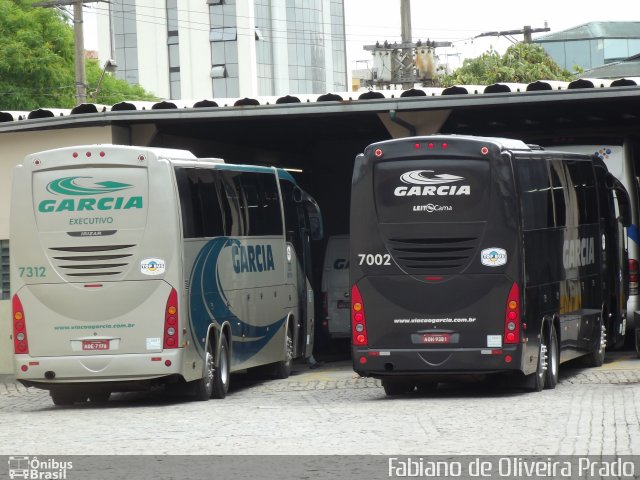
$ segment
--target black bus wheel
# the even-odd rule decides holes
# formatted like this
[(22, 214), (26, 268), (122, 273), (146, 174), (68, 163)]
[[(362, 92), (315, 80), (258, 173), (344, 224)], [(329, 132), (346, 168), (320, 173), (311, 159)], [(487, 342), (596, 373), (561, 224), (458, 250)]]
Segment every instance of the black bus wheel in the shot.
[(635, 346), (636, 352), (638, 357), (640, 357), (640, 328), (636, 328), (635, 331)]
[(414, 383), (404, 381), (382, 380), (381, 383), (386, 395), (389, 396), (395, 396), (405, 394), (413, 391), (415, 387)]
[(273, 368), (273, 374), (275, 378), (280, 379), (285, 379), (289, 377), (291, 373), (294, 350), (293, 338), (292, 337), (291, 328), (287, 328), (286, 333), (284, 347), (284, 359), (276, 363)]
[(213, 378), (213, 387), (212, 398), (217, 399), (224, 399), (229, 389), (230, 375), (230, 355), (227, 338), (225, 334), (222, 334), (220, 345), (219, 359), (217, 368), (215, 368)]
[(79, 402), (85, 401), (86, 397), (78, 393), (65, 390), (54, 389), (50, 390), (50, 395), (55, 406), (69, 406)]
[(548, 347), (548, 356), (545, 380), (545, 388), (550, 389), (554, 389), (558, 383), (559, 375), (559, 354), (557, 333), (553, 325), (550, 329)]
[(536, 392), (540, 392), (544, 389), (547, 365), (547, 348), (544, 336), (542, 336), (540, 342), (536, 372), (525, 377), (524, 385), (525, 389)]
[(596, 341), (593, 349), (586, 358), (586, 365), (589, 367), (599, 367), (603, 365), (605, 356), (606, 344), (606, 327), (601, 318), (600, 327), (600, 331)]
[(213, 390), (213, 385), (215, 368), (214, 357), (210, 343), (207, 343), (207, 347), (205, 353), (203, 377), (199, 380), (196, 381), (195, 399), (199, 401), (205, 401), (212, 397)]
[(110, 397), (111, 393), (112, 392), (106, 391), (100, 391), (98, 392), (90, 393), (88, 397), (90, 402), (99, 403), (103, 403), (108, 401)]

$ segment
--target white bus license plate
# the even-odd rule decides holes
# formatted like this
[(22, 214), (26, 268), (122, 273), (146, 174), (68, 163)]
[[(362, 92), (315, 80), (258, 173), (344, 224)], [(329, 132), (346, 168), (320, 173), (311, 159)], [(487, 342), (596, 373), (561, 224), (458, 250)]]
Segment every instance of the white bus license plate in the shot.
[(109, 340), (82, 340), (82, 350), (109, 350), (110, 342)]
[(423, 334), (422, 339), (422, 343), (429, 344), (446, 344), (450, 343), (451, 338), (450, 334), (446, 333), (444, 334)]

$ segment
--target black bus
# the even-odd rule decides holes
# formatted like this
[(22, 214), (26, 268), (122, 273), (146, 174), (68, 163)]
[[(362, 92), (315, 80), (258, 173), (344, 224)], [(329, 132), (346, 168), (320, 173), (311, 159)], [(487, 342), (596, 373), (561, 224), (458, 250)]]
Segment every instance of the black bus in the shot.
[(559, 363), (581, 356), (594, 367), (603, 363), (606, 344), (617, 344), (624, 333), (625, 305), (628, 297), (624, 225), (628, 225), (630, 206), (624, 186), (594, 156), (547, 151), (516, 140), (447, 135), (397, 139), (373, 144), (356, 158), (352, 183), (350, 234), (350, 262), (352, 355), (355, 372), (380, 379), (387, 395), (432, 389), (441, 381), (464, 375), (510, 373), (520, 378), (527, 389), (537, 391), (557, 385)]

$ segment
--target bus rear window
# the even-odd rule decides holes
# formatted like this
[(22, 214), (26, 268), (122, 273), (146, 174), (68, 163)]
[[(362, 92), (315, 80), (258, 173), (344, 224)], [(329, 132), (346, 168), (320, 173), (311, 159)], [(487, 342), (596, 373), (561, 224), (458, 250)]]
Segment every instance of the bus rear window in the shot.
[(488, 160), (438, 160), (403, 160), (377, 163), (374, 170), (375, 198), (378, 220), (384, 223), (439, 222), (452, 222), (485, 220), (491, 213), (487, 211), (491, 185), (490, 164)]

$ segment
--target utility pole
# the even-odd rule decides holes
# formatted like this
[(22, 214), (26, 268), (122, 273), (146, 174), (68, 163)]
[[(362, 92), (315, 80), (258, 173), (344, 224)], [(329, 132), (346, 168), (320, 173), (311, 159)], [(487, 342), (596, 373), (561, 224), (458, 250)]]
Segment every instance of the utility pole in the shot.
[(523, 39), (523, 43), (532, 43), (532, 33), (546, 32), (550, 31), (550, 29), (545, 21), (545, 28), (536, 28), (534, 29), (530, 26), (525, 26), (521, 29), (505, 31), (498, 31), (486, 32), (478, 35), (473, 38), (483, 37), (488, 36), (503, 36), (515, 44), (517, 41), (511, 36), (516, 35), (524, 35)]
[(78, 105), (86, 102), (86, 74), (84, 50), (83, 9), (83, 4), (88, 3), (95, 3), (103, 0), (55, 0), (45, 2), (33, 3), (32, 6), (37, 7), (52, 8), (73, 5), (74, 45), (75, 43), (75, 74), (76, 96), (76, 102)]
[(413, 78), (416, 75), (412, 75), (414, 67), (413, 54), (413, 47), (407, 46), (412, 43), (411, 15), (410, 2), (412, 0), (401, 0), (401, 38), (403, 47), (401, 56), (402, 72), (400, 76), (403, 82), (401, 87), (406, 90), (413, 87)]
[(412, 39), (410, 0), (402, 0), (400, 5), (401, 27), (401, 44), (396, 42), (392, 44), (385, 40), (382, 44), (378, 42), (374, 45), (364, 45), (364, 50), (371, 51), (373, 56), (374, 73), (373, 84), (379, 87), (389, 86), (393, 84), (402, 84), (403, 89), (411, 89), (416, 82), (422, 82), (426, 85), (433, 85), (436, 78), (436, 68), (434, 52), (436, 47), (445, 47), (451, 46), (451, 42), (437, 42), (428, 40), (424, 43), (420, 40), (414, 43)]

